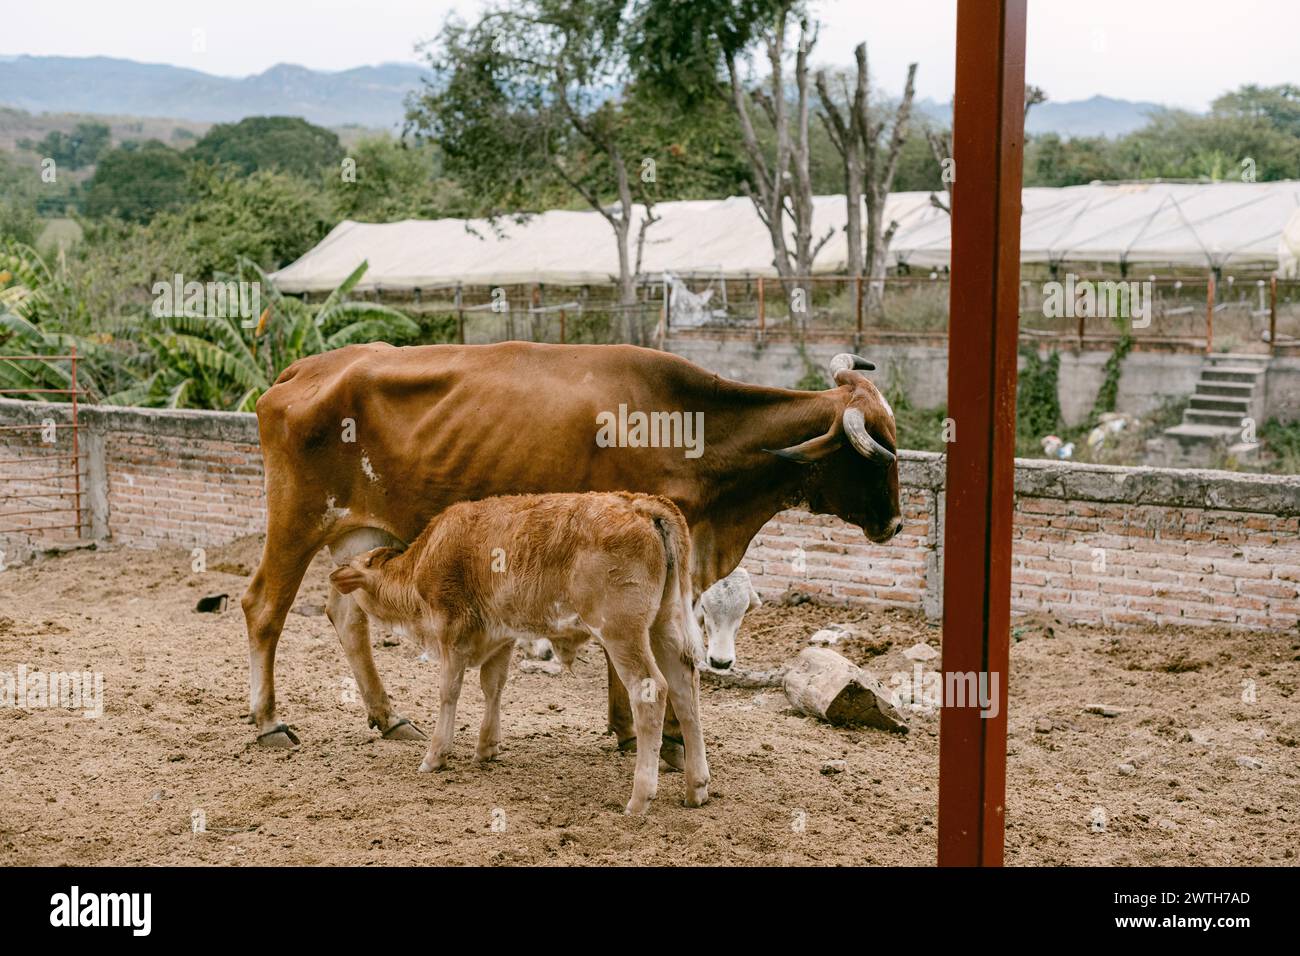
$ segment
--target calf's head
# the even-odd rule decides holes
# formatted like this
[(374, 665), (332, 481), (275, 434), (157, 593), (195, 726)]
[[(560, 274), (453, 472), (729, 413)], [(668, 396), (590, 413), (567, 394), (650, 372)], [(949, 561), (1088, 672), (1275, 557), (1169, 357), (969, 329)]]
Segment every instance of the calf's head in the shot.
[(391, 547), (380, 547), (358, 554), (347, 563), (335, 569), (329, 576), (330, 583), (342, 594), (355, 594), (356, 599), (363, 609), (370, 613), (380, 610), (373, 605), (384, 566), (393, 558), (402, 553), (399, 549)]
[(803, 486), (809, 506), (814, 512), (832, 514), (860, 527), (869, 539), (880, 544), (894, 537), (902, 523), (899, 495), (896, 425), (892, 409), (877, 387), (861, 372), (875, 370), (874, 364), (858, 356), (842, 353), (833, 358), (830, 367), (835, 385), (843, 390), (844, 407), (829, 431), (797, 445), (771, 452), (777, 456), (804, 465), (810, 470)]
[(707, 636), (707, 663), (715, 670), (729, 670), (736, 661), (736, 638), (745, 613), (751, 608), (761, 606), (761, 600), (753, 588), (748, 573), (741, 567), (705, 591), (697, 603), (697, 618), (701, 621)]

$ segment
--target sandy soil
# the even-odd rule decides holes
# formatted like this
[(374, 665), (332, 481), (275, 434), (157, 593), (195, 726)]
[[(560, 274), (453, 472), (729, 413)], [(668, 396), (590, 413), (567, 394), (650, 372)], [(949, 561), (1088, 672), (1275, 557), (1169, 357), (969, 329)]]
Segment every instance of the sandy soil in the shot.
[[(349, 688), (347, 664), (325, 617), (292, 613), (280, 645), (276, 679), (280, 712), (304, 741), (296, 751), (262, 751), (240, 717), (246, 708), (246, 641), (238, 600), (261, 545), (251, 538), (207, 555), (208, 571), (193, 574), (189, 551), (80, 551), (0, 572), (0, 672), (93, 670), (104, 674), (105, 706), (101, 720), (55, 709), (0, 709), (0, 864), (932, 864), (935, 854), (938, 724), (935, 714), (910, 713), (910, 735), (836, 729), (791, 712), (781, 691), (705, 688), (704, 713), (714, 799), (698, 811), (681, 806), (682, 776), (664, 775), (652, 814), (637, 820), (620, 813), (631, 786), (632, 763), (605, 734), (604, 659), (589, 645), (570, 675), (512, 673), (505, 695), (503, 756), (485, 769), (471, 759), (482, 699), (475, 678), (466, 682), (454, 768), (435, 776), (416, 773), (424, 745), (378, 740)], [(1007, 860), (1023, 864), (1293, 864), (1300, 839), (1300, 698), (1300, 634), (1189, 630), (1113, 633), (1046, 620), (1019, 620), (1011, 679)], [(768, 667), (790, 659), (818, 626), (855, 621), (861, 634), (838, 648), (882, 678), (913, 669), (901, 652), (919, 641), (938, 646), (939, 629), (908, 613), (767, 604), (748, 616), (738, 646), (741, 666)], [(436, 701), (436, 665), (416, 660), (417, 648), (376, 641), (375, 659), (398, 708), (428, 728)], [(318, 562), (299, 597), (303, 611), (323, 604), (325, 568)], [(224, 615), (195, 613), (197, 598), (226, 591), (232, 600)], [(1121, 709), (1114, 718), (1084, 712), (1092, 702)], [(845, 760), (845, 772), (823, 774), (830, 760)], [(194, 811), (202, 811), (207, 831), (192, 832)], [(1242, 701), (1245, 681), (1253, 681), (1255, 703)]]

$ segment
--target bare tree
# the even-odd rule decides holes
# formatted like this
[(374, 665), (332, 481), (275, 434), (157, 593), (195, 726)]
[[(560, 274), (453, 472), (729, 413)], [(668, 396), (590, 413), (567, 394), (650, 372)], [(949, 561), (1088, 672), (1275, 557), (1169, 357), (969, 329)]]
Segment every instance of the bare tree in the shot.
[[(791, 280), (810, 274), (815, 257), (834, 233), (831, 229), (818, 239), (813, 236), (813, 194), (810, 167), (809, 121), (810, 115), (809, 56), (816, 41), (816, 28), (810, 29), (807, 20), (800, 22), (800, 39), (794, 62), (795, 101), (792, 115), (786, 96), (786, 38), (791, 6), (781, 6), (772, 25), (762, 35), (770, 72), (766, 87), (747, 88), (738, 68), (736, 53), (729, 50), (724, 55), (730, 86), (731, 102), (739, 122), (744, 150), (750, 166), (752, 186), (746, 189), (759, 216), (769, 232), (773, 248), (773, 264), (793, 301), (797, 289), (801, 290), (803, 310), (809, 305), (809, 293), (804, 283)], [(761, 110), (771, 126), (775, 140), (775, 153), (770, 159), (758, 138), (751, 112), (751, 102)], [(786, 233), (786, 217), (793, 228), (793, 249)]]
[[(818, 74), (817, 80), (824, 125), (844, 163), (848, 209), (848, 251), (850, 276), (865, 274), (871, 279), (866, 303), (868, 308), (878, 308), (882, 299), (887, 251), (897, 227), (896, 222), (883, 226), (884, 207), (896, 174), (901, 151), (908, 135), (917, 64), (910, 64), (903, 94), (893, 113), (892, 121), (887, 123), (882, 110), (872, 111), (870, 107), (867, 50), (865, 42), (855, 47), (856, 79), (852, 100), (845, 91), (843, 108), (834, 101), (824, 72)], [(863, 228), (861, 205), (866, 200), (865, 256), (862, 247)], [(884, 139), (887, 128), (889, 132), (887, 143)]]
[[(952, 155), (952, 134), (950, 130), (938, 130), (927, 128), (925, 133), (935, 159), (944, 172), (943, 183), (946, 194), (946, 202), (931, 192), (930, 204), (951, 215), (952, 191), (952, 184), (954, 177), (947, 174)], [(1048, 97), (1045, 91), (1034, 85), (1027, 85), (1025, 92), (1025, 103), (1024, 114), (1026, 122), (1031, 107), (1047, 101)]]
[(816, 79), (822, 110), (819, 115), (833, 145), (839, 154), (843, 163), (847, 212), (846, 234), (847, 238), (847, 270), (850, 277), (856, 278), (862, 274), (864, 266), (862, 243), (862, 202), (864, 173), (863, 146), (864, 137), (859, 123), (863, 112), (859, 106), (868, 100), (868, 79), (865, 67), (866, 51), (865, 44), (861, 44), (854, 50), (858, 63), (854, 90), (851, 99), (848, 93), (846, 80), (843, 74), (839, 75), (841, 95), (846, 107), (841, 110), (831, 92), (826, 72), (819, 71)]

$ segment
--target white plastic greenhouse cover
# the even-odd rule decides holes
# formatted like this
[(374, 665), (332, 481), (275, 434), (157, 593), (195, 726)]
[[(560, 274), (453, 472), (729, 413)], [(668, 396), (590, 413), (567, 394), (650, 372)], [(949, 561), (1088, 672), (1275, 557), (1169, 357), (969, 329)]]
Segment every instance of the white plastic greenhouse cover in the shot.
[[(1176, 183), (1094, 184), (1061, 188), (1028, 188), (1023, 191), (1022, 262), (1275, 269), (1289, 247), (1300, 252), (1300, 225), (1293, 218), (1300, 209), (1300, 180), (1279, 182), (1194, 184)], [(483, 220), (411, 220), (382, 224), (343, 221), (309, 253), (272, 276), (285, 292), (318, 292), (333, 289), (365, 259), (370, 266), (358, 289), (407, 290), (442, 286), (535, 283), (571, 285), (608, 283), (618, 278), (617, 254), (612, 226), (596, 211), (549, 211), (520, 222), (500, 220), (495, 227)], [(776, 276), (769, 236), (747, 197), (662, 203), (653, 208), (660, 220), (647, 229), (641, 269), (642, 274)], [(949, 215), (932, 204), (929, 192), (904, 192), (889, 195), (884, 222), (899, 222), (889, 253), (889, 263), (930, 269), (948, 264), (950, 236)], [(815, 259), (814, 274), (842, 273), (846, 270), (845, 203), (843, 195), (814, 198), (814, 241), (830, 234)], [(631, 231), (632, 254), (644, 208), (637, 206)]]

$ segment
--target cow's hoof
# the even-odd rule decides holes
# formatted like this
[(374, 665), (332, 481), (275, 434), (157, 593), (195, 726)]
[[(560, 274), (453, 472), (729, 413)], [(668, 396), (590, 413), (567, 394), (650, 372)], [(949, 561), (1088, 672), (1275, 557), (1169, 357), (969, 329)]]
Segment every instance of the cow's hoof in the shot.
[(617, 749), (621, 752), (628, 753), (636, 753), (637, 745), (637, 741), (635, 737), (631, 737), (624, 740), (620, 740), (617, 745)]
[(401, 718), (382, 733), (383, 739), (405, 741), (424, 741), (429, 738), (408, 719)]
[(448, 765), (448, 760), (444, 757), (432, 757), (426, 756), (419, 767), (418, 772), (423, 773), (430, 773), (444, 770)]
[(299, 745), (300, 741), (296, 734), (285, 723), (280, 723), (267, 732), (258, 735), (257, 740), (258, 745), (264, 747), (272, 749), (290, 749)]
[(660, 756), (662, 764), (666, 766), (669, 771), (676, 772), (681, 772), (685, 770), (686, 761), (684, 747), (682, 743), (668, 740), (664, 740), (661, 746)]
[(684, 802), (687, 807), (695, 808), (703, 806), (709, 799), (708, 789), (707, 785), (701, 785), (693, 788), (689, 787), (687, 788)]
[(479, 763), (487, 763), (495, 761), (498, 757), (500, 753), (500, 745), (493, 745), (490, 747), (477, 749), (476, 758)]
[(637, 800), (634, 796), (628, 803), (625, 808), (625, 815), (636, 816), (643, 816), (648, 813), (651, 803), (650, 799)]

